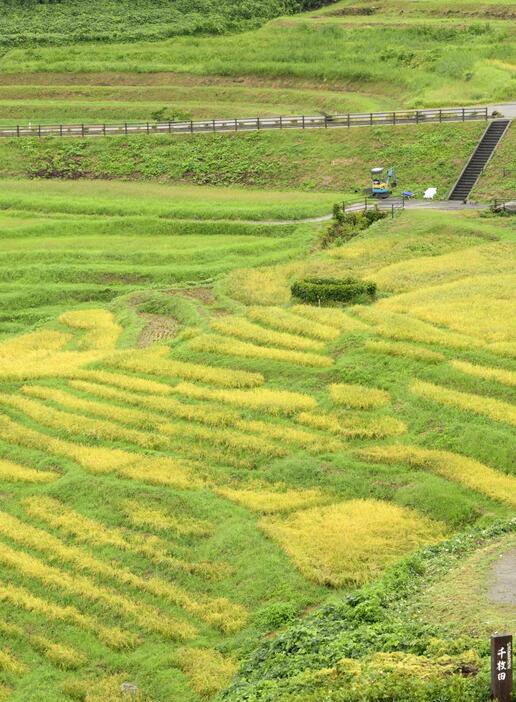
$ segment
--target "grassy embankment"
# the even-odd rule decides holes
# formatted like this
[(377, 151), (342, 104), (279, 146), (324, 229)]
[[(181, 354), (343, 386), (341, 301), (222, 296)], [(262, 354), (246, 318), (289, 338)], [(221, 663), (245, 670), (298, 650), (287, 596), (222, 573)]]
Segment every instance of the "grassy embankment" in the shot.
[(0, 140), (0, 176), (59, 178), (75, 180), (80, 178), (141, 180), (216, 185), (239, 185), (267, 189), (294, 189), (342, 192), (340, 197), (356, 201), (370, 185), (370, 168), (375, 165), (396, 166), (399, 192), (412, 189), (419, 197), (429, 185), (437, 187), (439, 197), (445, 197), (485, 127), (484, 122), (460, 124), (321, 130), (269, 131), (240, 134), (198, 134), (170, 138), (166, 136), (111, 137), (90, 139)]
[[(3, 214), (3, 240), (8, 247), (2, 296), (10, 300), (9, 314), (26, 333), (4, 339), (0, 345), (0, 476), (3, 497), (0, 524), (0, 624), (2, 632), (1, 684), (11, 702), (116, 700), (123, 681), (137, 684), (141, 700), (198, 702), (226, 686), (242, 658), (311, 607), (365, 582), (403, 555), (474, 524), (487, 526), (514, 513), (516, 477), (510, 459), (514, 414), (514, 336), (508, 323), (514, 235), (510, 220), (473, 215), (407, 212), (393, 220), (383, 220), (341, 248), (314, 250), (318, 227), (280, 228), (141, 218), (133, 223), (92, 210), (79, 219), (49, 197), (36, 201), (17, 193), (17, 208)], [(350, 274), (377, 281), (381, 297), (374, 305), (343, 310), (296, 306), (289, 296), (289, 281), (308, 274), (339, 275)], [(213, 209), (231, 215), (232, 205), (206, 190), (202, 202), (190, 203), (191, 214)], [(47, 323), (30, 331), (29, 296), (47, 301)], [(483, 673), (471, 679), (471, 702), (481, 702), (489, 696)], [(399, 629), (378, 651), (406, 651), (407, 630)], [(174, 292), (170, 283), (205, 281), (216, 276), (215, 284)], [(463, 689), (449, 667), (438, 684)], [(258, 207), (265, 194), (247, 194), (249, 206)], [(101, 286), (117, 299), (99, 304)], [(75, 295), (89, 282), (88, 304)], [(94, 183), (73, 184), (93, 193)], [(64, 193), (72, 184), (51, 184)], [(475, 639), (467, 645), (483, 653)], [(62, 290), (66, 298), (47, 297)], [(37, 184), (42, 195), (49, 184)]]

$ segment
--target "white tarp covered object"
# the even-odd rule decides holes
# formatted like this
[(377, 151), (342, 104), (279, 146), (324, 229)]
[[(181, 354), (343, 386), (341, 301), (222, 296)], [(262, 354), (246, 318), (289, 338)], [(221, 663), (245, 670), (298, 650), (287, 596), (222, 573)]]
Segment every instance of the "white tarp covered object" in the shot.
[(435, 196), (437, 192), (437, 188), (433, 187), (429, 187), (431, 188), (427, 188), (423, 195), (424, 199), (433, 199)]

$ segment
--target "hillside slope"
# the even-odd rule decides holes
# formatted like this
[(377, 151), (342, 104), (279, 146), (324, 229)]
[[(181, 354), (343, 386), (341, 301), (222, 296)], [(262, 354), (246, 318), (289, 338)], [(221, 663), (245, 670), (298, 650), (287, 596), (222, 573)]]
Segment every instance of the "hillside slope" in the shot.
[[(400, 558), (474, 525), (490, 528), (515, 514), (516, 475), (510, 459), (514, 421), (514, 340), (508, 296), (513, 289), (514, 230), (509, 219), (468, 213), (410, 212), (378, 222), (340, 247), (319, 249), (317, 223), (302, 227), (175, 221), (171, 211), (159, 221), (121, 221), (118, 213), (89, 200), (82, 224), (67, 198), (50, 204), (44, 196), (25, 210), (23, 199), (2, 214), (3, 269), (4, 324), (16, 324), (0, 343), (0, 478), (2, 497), (0, 528), (0, 625), (2, 633), (0, 688), (10, 702), (37, 702), (43, 694), (54, 702), (105, 702), (118, 696), (122, 685), (136, 685), (144, 702), (200, 702), (226, 687), (244, 658), (311, 607), (345, 595), (382, 572)], [(289, 283), (305, 275), (351, 275), (378, 282), (378, 301), (343, 309), (299, 305), (290, 296)], [(445, 696), (450, 702), (485, 702), (484, 673), (467, 680), (470, 697)], [(190, 213), (235, 207), (205, 193), (190, 205)], [(38, 325), (31, 328), (34, 299), (47, 301)], [(180, 212), (184, 218), (190, 196), (185, 190)]]

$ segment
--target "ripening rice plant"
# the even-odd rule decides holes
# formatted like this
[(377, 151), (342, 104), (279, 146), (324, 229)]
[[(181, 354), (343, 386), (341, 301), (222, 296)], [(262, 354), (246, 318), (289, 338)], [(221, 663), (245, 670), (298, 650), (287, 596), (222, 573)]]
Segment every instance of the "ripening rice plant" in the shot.
[(438, 363), (445, 360), (443, 354), (413, 344), (402, 342), (395, 342), (367, 340), (364, 345), (367, 350), (376, 353), (408, 358), (425, 361), (433, 363)]
[(260, 525), (264, 532), (281, 546), (307, 578), (320, 584), (338, 587), (345, 585), (360, 585), (378, 575), (381, 570), (405, 554), (425, 544), (435, 542), (443, 536), (444, 530), (441, 524), (428, 519), (414, 511), (387, 502), (371, 499), (358, 499), (331, 505), (316, 507), (293, 513), (285, 517), (273, 516), (262, 518)]
[(170, 638), (186, 640), (193, 637), (197, 631), (188, 622), (173, 619), (161, 611), (138, 600), (132, 600), (115, 590), (97, 584), (90, 578), (76, 573), (72, 575), (67, 572), (49, 565), (38, 559), (26, 553), (14, 549), (0, 542), (0, 562), (26, 577), (38, 580), (46, 587), (52, 590), (61, 590), (66, 593), (78, 596), (82, 599), (87, 599), (104, 604), (114, 611), (131, 618), (146, 630), (155, 632)]
[(255, 269), (247, 268), (230, 271), (225, 279), (225, 288), (229, 296), (246, 305), (275, 305), (288, 303), (291, 297), (290, 288), (288, 282), (288, 276), (294, 268), (298, 267), (297, 263), (289, 263), (287, 264)]
[(482, 346), (482, 342), (478, 339), (449, 331), (443, 330), (406, 314), (400, 314), (387, 311), (378, 304), (374, 306), (361, 306), (356, 308), (356, 314), (375, 325), (371, 331), (382, 336), (397, 340), (434, 344), (439, 344), (446, 347), (467, 349)]
[(52, 663), (58, 667), (67, 670), (71, 670), (79, 668), (86, 663), (86, 657), (80, 652), (73, 648), (54, 642), (43, 636), (33, 635), (28, 639), (31, 646), (39, 651)]
[(515, 338), (516, 334), (515, 326), (512, 320), (514, 316), (512, 294), (516, 280), (514, 275), (491, 275), (465, 277), (457, 281), (427, 288), (418, 289), (406, 294), (385, 298), (381, 306), (393, 312), (408, 313), (427, 322), (452, 329), (457, 332), (473, 336), (483, 342), (509, 342)]
[[(119, 565), (115, 565), (95, 557), (80, 547), (69, 545), (44, 530), (29, 525), (6, 513), (1, 513), (0, 532), (18, 543), (43, 552), (53, 560), (73, 564), (75, 573), (83, 571), (113, 579), (135, 589), (137, 593), (144, 591), (153, 594), (161, 600), (165, 599), (217, 627), (237, 628), (242, 626), (247, 617), (245, 610), (239, 605), (235, 604), (224, 598), (210, 598), (205, 595), (191, 594), (179, 586), (165, 581), (155, 576), (142, 577)], [(125, 550), (151, 557), (152, 561), (185, 572), (205, 574), (217, 573), (207, 564), (201, 564), (202, 570), (198, 571), (195, 564), (189, 564), (170, 557), (166, 554), (166, 545), (159, 548), (154, 544), (155, 538), (149, 537), (140, 546), (125, 543)], [(32, 497), (28, 501), (29, 511), (40, 517), (46, 506), (40, 507)], [(193, 632), (192, 628), (182, 622), (174, 622), (174, 629), (184, 633)], [(117, 543), (116, 530), (110, 530), (111, 542)], [(91, 539), (88, 541), (98, 544), (99, 540)], [(89, 520), (95, 528), (96, 522)]]
[(74, 379), (110, 385), (131, 391), (162, 395), (170, 394), (170, 386), (166, 384), (138, 377), (133, 375), (112, 373), (107, 371), (99, 370), (79, 370), (72, 374)]
[[(168, 445), (166, 438), (157, 434), (125, 428), (111, 421), (98, 419), (93, 419), (81, 414), (76, 414), (55, 409), (43, 403), (24, 397), (12, 395), (0, 395), (0, 403), (21, 411), (27, 416), (45, 426), (66, 434), (70, 436), (83, 436), (94, 440), (121, 441), (136, 445), (146, 449), (166, 449)], [(115, 407), (112, 412), (115, 414)]]
[(51, 662), (59, 668), (68, 669), (74, 669), (83, 665), (86, 661), (86, 657), (79, 651), (68, 646), (52, 641), (46, 637), (32, 632), (32, 627), (26, 629), (16, 624), (0, 619), (0, 633), (8, 637), (23, 641), (27, 641), (32, 648), (39, 651)]
[[(174, 398), (160, 396), (139, 394), (129, 391), (121, 390), (105, 385), (78, 380), (71, 380), (68, 384), (75, 389), (93, 396), (148, 408), (163, 414), (162, 422), (169, 415), (189, 421), (194, 421), (209, 425), (220, 426), (227, 426), (231, 425), (240, 418), (240, 413), (227, 409), (217, 409), (204, 404), (200, 405), (186, 404)], [(173, 392), (173, 388), (167, 386), (167, 392)]]
[(264, 324), (275, 329), (287, 332), (325, 341), (329, 341), (333, 340), (339, 336), (340, 332), (338, 328), (314, 321), (279, 307), (254, 307), (249, 310), (248, 315), (250, 319)]
[(5, 602), (12, 606), (42, 615), (51, 621), (62, 621), (70, 623), (94, 634), (109, 647), (121, 649), (136, 645), (136, 636), (129, 632), (116, 628), (104, 626), (91, 616), (82, 613), (71, 605), (62, 606), (32, 594), (29, 590), (4, 582), (0, 582), (0, 602)]
[(132, 524), (138, 527), (150, 528), (157, 531), (162, 531), (173, 534), (200, 537), (206, 537), (214, 534), (214, 526), (209, 522), (201, 520), (197, 520), (183, 515), (179, 516), (162, 509), (155, 507), (151, 507), (147, 504), (143, 504), (138, 500), (126, 500), (120, 505)]
[[(111, 527), (81, 514), (73, 510), (54, 498), (39, 496), (24, 499), (24, 506), (29, 514), (83, 543), (112, 546), (124, 551), (142, 556), (157, 564), (165, 564), (172, 569), (209, 577), (217, 576), (225, 570), (223, 564), (199, 563), (191, 563), (168, 555), (166, 543), (160, 538), (153, 535), (133, 533)], [(48, 543), (48, 538), (39, 534), (38, 539), (43, 543)], [(52, 548), (63, 553), (54, 541)], [(29, 526), (25, 525), (24, 532), (28, 531)], [(3, 529), (9, 528), (3, 525)], [(83, 554), (82, 559), (86, 560)]]
[(322, 367), (328, 367), (333, 364), (333, 360), (327, 356), (299, 351), (295, 351), (272, 347), (266, 347), (212, 334), (208, 335), (201, 334), (188, 342), (188, 347), (193, 350), (254, 359), (265, 359), (292, 363), (303, 366)]
[(362, 409), (371, 409), (381, 407), (387, 405), (390, 401), (390, 395), (385, 391), (356, 384), (333, 384), (329, 386), (329, 393), (332, 400), (337, 405), (346, 407)]
[[(162, 437), (168, 436), (208, 443), (209, 446), (216, 445), (241, 451), (248, 451), (267, 456), (281, 456), (285, 454), (285, 449), (255, 436), (224, 429), (215, 431), (211, 428), (200, 427), (190, 424), (171, 424), (162, 416), (142, 411), (85, 400), (74, 395), (52, 388), (36, 386), (25, 386), (22, 390), (25, 394), (56, 402), (69, 409), (76, 409), (91, 415), (110, 418), (116, 422), (131, 425), (148, 430), (153, 429), (156, 441), (151, 447), (156, 448), (163, 448), (167, 446)], [(108, 429), (106, 423), (102, 422), (100, 426), (89, 424), (89, 420), (85, 416), (83, 431), (88, 432), (88, 437), (93, 430), (101, 438), (118, 438), (136, 443), (146, 449), (146, 438), (140, 433), (134, 434), (132, 439), (125, 429), (121, 428), (120, 432), (112, 427)], [(63, 421), (65, 430), (68, 425)]]
[(354, 332), (367, 331), (370, 327), (363, 322), (350, 316), (337, 308), (333, 308), (317, 307), (309, 305), (294, 305), (291, 309), (295, 314), (328, 327), (333, 327), (339, 330), (339, 332)]
[(174, 662), (187, 677), (193, 690), (203, 697), (211, 697), (228, 686), (231, 680), (238, 670), (238, 663), (233, 659), (223, 655), (218, 650), (203, 648), (180, 648), (173, 656)]
[(442, 404), (454, 407), (488, 417), (496, 421), (505, 422), (516, 426), (516, 406), (489, 397), (457, 391), (441, 386), (426, 382), (420, 381), (414, 381), (410, 387), (411, 391), (419, 397)]
[(260, 512), (265, 514), (291, 511), (330, 501), (330, 496), (325, 494), (318, 489), (292, 489), (285, 485), (279, 483), (271, 484), (257, 482), (248, 484), (240, 488), (223, 487), (215, 489), (216, 493), (255, 512)]
[(44, 433), (33, 430), (15, 422), (6, 416), (0, 415), (0, 428), (5, 441), (70, 458), (88, 470), (95, 473), (112, 473), (157, 485), (172, 485), (185, 489), (195, 489), (204, 483), (192, 475), (193, 464), (180, 459), (161, 456), (144, 455), (123, 450), (81, 444), (56, 438)]
[(516, 358), (516, 341), (507, 341), (505, 342), (497, 342), (489, 344), (486, 348), (493, 353), (505, 357), (512, 358)]
[(487, 380), (494, 380), (505, 385), (512, 386), (516, 386), (516, 372), (505, 369), (478, 365), (463, 361), (457, 360), (452, 360), (450, 363), (455, 369), (467, 374)]
[[(197, 422), (211, 426), (230, 426), (243, 431), (261, 435), (268, 439), (273, 439), (301, 446), (314, 453), (331, 450), (338, 450), (341, 445), (337, 442), (329, 442), (327, 437), (280, 424), (255, 420), (242, 419), (240, 412), (226, 408), (221, 409), (216, 406), (209, 406), (205, 401), (201, 404), (187, 404), (172, 398), (145, 396), (115, 389), (110, 387), (82, 381), (70, 381), (69, 386), (91, 395), (157, 410), (165, 415), (171, 415), (190, 422)], [(160, 421), (165, 421), (165, 417), (161, 417)]]
[(82, 365), (100, 359), (101, 353), (94, 351), (87, 352), (67, 351), (60, 350), (72, 339), (71, 335), (49, 330), (41, 330), (34, 332), (28, 333), (0, 343), (0, 379), (25, 380), (40, 377), (65, 377)]
[(413, 467), (432, 471), (450, 480), (461, 483), (496, 500), (502, 501), (516, 507), (516, 477), (495, 470), (473, 459), (447, 451), (434, 450), (408, 445), (394, 444), (396, 445), (371, 447), (357, 450), (357, 455), (366, 460), (377, 463), (396, 464), (406, 464)]
[(18, 675), (22, 675), (27, 670), (26, 666), (16, 659), (11, 652), (7, 649), (0, 649), (0, 671), (2, 671)]
[[(151, 351), (132, 351), (119, 354), (105, 361), (115, 367), (136, 372), (167, 377), (176, 377), (188, 380), (192, 380), (225, 387), (243, 388), (248, 387), (255, 387), (263, 384), (264, 380), (262, 374), (251, 372), (196, 364), (164, 358), (156, 353), (155, 348)], [(168, 354), (168, 348), (164, 350)]]
[(514, 266), (513, 246), (511, 242), (494, 242), (462, 249), (459, 256), (456, 251), (436, 256), (423, 256), (409, 260), (394, 263), (375, 272), (375, 279), (380, 287), (397, 292), (425, 288), (473, 276), (509, 273), (513, 272)]
[(35, 469), (20, 465), (8, 460), (0, 459), (0, 481), (31, 483), (47, 483), (56, 480), (60, 475), (53, 471), (35, 470)]
[(225, 336), (231, 336), (270, 346), (275, 346), (293, 350), (310, 351), (324, 351), (325, 346), (322, 342), (302, 336), (281, 332), (271, 330), (249, 321), (242, 317), (227, 316), (216, 320), (211, 323), (211, 328)]
[(305, 394), (287, 391), (261, 388), (246, 390), (211, 389), (183, 382), (174, 387), (174, 392), (190, 398), (205, 400), (212, 400), (236, 405), (244, 408), (269, 411), (274, 414), (279, 413), (290, 414), (307, 409), (312, 409), (318, 404), (314, 398)]
[(394, 417), (386, 415), (366, 416), (346, 414), (342, 415), (331, 413), (318, 413), (302, 412), (297, 417), (297, 421), (303, 424), (338, 435), (349, 438), (382, 438), (406, 433), (407, 428), (404, 422)]
[(128, 681), (133, 679), (132, 674), (125, 671), (120, 673), (103, 675), (96, 671), (93, 677), (83, 678), (67, 678), (61, 683), (60, 687), (67, 699), (78, 700), (82, 702), (124, 702), (128, 699), (132, 702), (157, 702), (157, 698), (151, 697), (140, 683), (134, 691), (131, 687), (127, 688)]
[(76, 329), (87, 330), (78, 343), (78, 347), (82, 349), (109, 350), (114, 349), (121, 333), (122, 329), (114, 320), (112, 313), (106, 310), (100, 309), (86, 309), (66, 312), (59, 317), (59, 321), (63, 324)]

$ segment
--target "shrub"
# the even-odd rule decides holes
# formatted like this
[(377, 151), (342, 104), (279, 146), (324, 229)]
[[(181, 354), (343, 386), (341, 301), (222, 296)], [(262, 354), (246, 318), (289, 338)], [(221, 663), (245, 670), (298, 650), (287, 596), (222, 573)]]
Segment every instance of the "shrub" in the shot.
[(321, 247), (326, 248), (333, 246), (338, 246), (343, 244), (359, 234), (362, 230), (366, 229), (377, 220), (385, 218), (386, 214), (376, 207), (370, 210), (346, 213), (344, 204), (335, 204), (333, 208), (333, 220), (321, 238)]
[(340, 279), (328, 278), (320, 278), (310, 277), (294, 282), (290, 289), (293, 296), (306, 303), (313, 304), (319, 304), (331, 302), (352, 303), (369, 301), (375, 298), (377, 289), (375, 282), (365, 281), (350, 277)]

